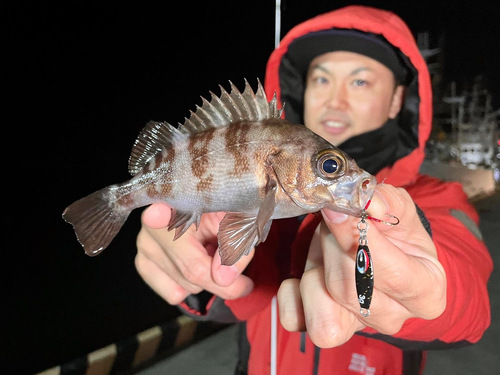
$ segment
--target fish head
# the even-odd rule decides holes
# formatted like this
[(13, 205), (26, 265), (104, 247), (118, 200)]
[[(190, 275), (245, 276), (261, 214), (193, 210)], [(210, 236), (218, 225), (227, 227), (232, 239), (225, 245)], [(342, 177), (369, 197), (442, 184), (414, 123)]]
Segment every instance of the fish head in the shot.
[(281, 187), (293, 202), (308, 212), (313, 212), (326, 208), (353, 216), (360, 216), (373, 195), (377, 184), (376, 178), (358, 166), (354, 160), (337, 147), (327, 143), (325, 147), (311, 153), (287, 152), (289, 158), (294, 160), (288, 163), (289, 168), (273, 166)]
[(361, 216), (363, 210), (365, 209), (373, 195), (377, 184), (376, 178), (358, 166), (354, 160), (345, 153), (337, 148), (331, 148), (320, 151), (313, 159), (312, 166), (313, 171), (317, 174), (317, 191), (314, 195), (324, 196), (325, 208), (355, 216)]

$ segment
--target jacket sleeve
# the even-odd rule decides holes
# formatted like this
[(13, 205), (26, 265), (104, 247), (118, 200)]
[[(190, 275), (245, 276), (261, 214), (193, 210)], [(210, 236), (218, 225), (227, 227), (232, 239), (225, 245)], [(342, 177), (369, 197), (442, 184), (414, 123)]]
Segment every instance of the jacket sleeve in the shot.
[(378, 338), (405, 349), (418, 349), (422, 350), (463, 346), (478, 342), (489, 325), (491, 318), (487, 283), (493, 267), (491, 257), (484, 243), (478, 226), (479, 220), (478, 214), (468, 201), (467, 197), (458, 183), (445, 183), (430, 179), (416, 192), (408, 191), (429, 221), (439, 260), (443, 266), (447, 276), (447, 305), (442, 315), (434, 320), (409, 319), (398, 333), (392, 337), (365, 330), (362, 335)]

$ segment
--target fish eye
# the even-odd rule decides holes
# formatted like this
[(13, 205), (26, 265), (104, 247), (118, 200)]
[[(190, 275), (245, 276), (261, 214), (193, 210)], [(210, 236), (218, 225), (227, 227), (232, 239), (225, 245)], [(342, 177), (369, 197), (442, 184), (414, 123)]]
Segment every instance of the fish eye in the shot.
[(345, 160), (338, 152), (331, 150), (327, 150), (322, 152), (318, 155), (317, 162), (317, 170), (322, 177), (330, 179), (338, 177), (343, 174), (345, 167)]
[(339, 167), (338, 162), (335, 158), (324, 159), (322, 166), (322, 170), (326, 173), (329, 174), (336, 173)]

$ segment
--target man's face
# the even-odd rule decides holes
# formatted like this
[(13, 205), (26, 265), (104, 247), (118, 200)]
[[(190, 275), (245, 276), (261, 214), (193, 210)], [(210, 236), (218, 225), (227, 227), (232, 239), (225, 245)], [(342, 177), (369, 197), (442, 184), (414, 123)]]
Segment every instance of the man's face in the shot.
[(353, 136), (379, 128), (390, 118), (395, 118), (400, 110), (403, 96), (403, 86), (395, 86), (394, 74), (384, 65), (373, 59), (356, 53), (339, 51), (321, 55), (312, 60), (309, 66), (304, 97), (304, 122), (307, 127), (334, 145), (338, 145)]

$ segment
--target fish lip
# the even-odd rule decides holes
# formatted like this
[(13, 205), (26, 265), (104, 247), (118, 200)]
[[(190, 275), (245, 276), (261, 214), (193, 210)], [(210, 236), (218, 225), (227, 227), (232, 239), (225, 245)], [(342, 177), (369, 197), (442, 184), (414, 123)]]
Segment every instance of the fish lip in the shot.
[[(368, 176), (365, 176), (365, 178), (361, 183), (360, 204), (364, 211), (367, 207), (371, 201), (375, 192), (377, 185), (377, 181), (375, 177), (365, 172)], [(364, 188), (363, 186), (365, 183), (366, 180), (368, 182), (367, 183)]]
[(343, 181), (329, 186), (328, 189), (333, 198), (333, 202), (325, 207), (340, 212), (353, 216), (360, 217), (372, 198), (377, 184), (376, 178), (367, 172), (363, 171), (359, 176), (350, 181)]

